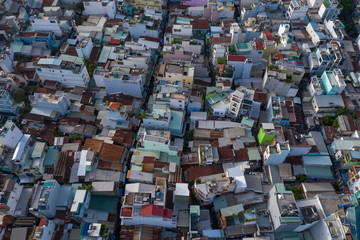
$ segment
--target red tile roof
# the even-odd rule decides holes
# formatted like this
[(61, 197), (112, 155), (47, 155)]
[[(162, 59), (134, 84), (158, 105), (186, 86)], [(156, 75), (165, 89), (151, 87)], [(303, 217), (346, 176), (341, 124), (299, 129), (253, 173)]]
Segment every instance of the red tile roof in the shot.
[(215, 174), (224, 173), (224, 171), (222, 165), (209, 165), (205, 166), (200, 166), (189, 168), (187, 171), (187, 177), (189, 182), (194, 181), (195, 179), (200, 177), (213, 175)]
[(242, 56), (237, 56), (231, 55), (233, 56), (228, 56), (228, 61), (234, 61), (245, 62), (246, 61), (246, 57)]
[(172, 217), (172, 210), (170, 209), (165, 209), (164, 213), (164, 217), (168, 219), (171, 219)]
[(150, 205), (146, 205), (142, 206), (141, 211), (141, 216), (156, 216), (163, 217), (164, 213), (164, 211), (163, 207), (154, 205), (152, 204), (148, 204)]
[(255, 42), (257, 50), (264, 50), (264, 47), (262, 42), (258, 41)]
[(205, 19), (196, 19), (198, 20), (191, 21), (191, 26), (192, 24), (193, 29), (199, 29), (208, 30), (210, 29), (209, 20)]
[(131, 217), (132, 215), (132, 208), (123, 208), (122, 212), (122, 216), (127, 217)]
[(140, 36), (140, 38), (142, 38), (147, 41), (150, 41), (160, 43), (160, 39), (158, 38), (151, 37), (145, 36)]
[(39, 226), (45, 226), (47, 222), (47, 220), (48, 219), (44, 218), (40, 220)]
[(235, 151), (235, 160), (238, 161), (247, 161), (249, 160), (248, 151), (246, 148), (242, 148), (240, 149)]
[(267, 40), (270, 41), (274, 41), (274, 38), (272, 33), (268, 31), (265, 31), (264, 33), (266, 37)]

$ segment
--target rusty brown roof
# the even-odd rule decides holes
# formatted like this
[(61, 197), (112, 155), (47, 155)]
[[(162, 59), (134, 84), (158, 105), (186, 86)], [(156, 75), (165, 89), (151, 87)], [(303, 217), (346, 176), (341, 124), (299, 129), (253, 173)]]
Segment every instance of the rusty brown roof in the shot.
[(100, 153), (103, 147), (104, 143), (104, 141), (103, 140), (93, 139), (87, 138), (85, 141), (84, 145), (82, 149), (85, 150), (91, 149), (97, 153), (98, 154)]

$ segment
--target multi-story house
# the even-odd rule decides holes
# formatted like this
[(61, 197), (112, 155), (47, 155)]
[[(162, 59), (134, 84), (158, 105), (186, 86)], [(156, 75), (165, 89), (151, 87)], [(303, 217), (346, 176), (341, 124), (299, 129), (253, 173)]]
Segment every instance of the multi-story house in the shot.
[(323, 2), (323, 0), (307, 0), (307, 2), (309, 6), (309, 8), (314, 9), (319, 9), (321, 6)]
[(342, 41), (346, 35), (345, 31), (342, 24), (340, 20), (337, 19), (333, 20), (329, 20), (325, 19), (324, 22), (324, 24), (326, 28), (331, 35), (332, 39), (336, 41), (342, 42)]
[(167, 184), (165, 178), (156, 177), (155, 185), (151, 184), (137, 183), (130, 183), (126, 184), (124, 197), (120, 214), (120, 218), (125, 225), (135, 225), (144, 224), (154, 226), (159, 226), (168, 228), (172, 228), (176, 227), (177, 219), (175, 216), (173, 219), (172, 209), (166, 208), (165, 203), (167, 191)]
[(312, 101), (311, 101), (314, 113), (321, 113), (334, 114), (336, 113), (338, 109), (345, 107), (345, 103), (343, 97), (340, 95), (315, 95), (312, 99)]
[(272, 144), (272, 143), (274, 139), (276, 134), (274, 124), (270, 123), (262, 123), (261, 127), (258, 134), (258, 140), (260, 145), (261, 145), (268, 144), (266, 145)]
[(91, 39), (92, 38), (88, 38), (83, 41), (81, 41), (77, 44), (75, 50), (76, 48), (77, 55), (81, 58), (90, 58), (90, 55), (93, 48), (93, 43)]
[(178, 147), (171, 145), (171, 135), (170, 131), (148, 130), (150, 129), (140, 128), (139, 130), (138, 137), (140, 145), (139, 148), (141, 149), (153, 151), (158, 151), (166, 153), (173, 156), (177, 156), (179, 151)]
[(105, 73), (103, 76), (100, 72), (95, 72), (95, 78), (98, 86), (98, 82), (103, 82), (107, 93), (110, 94), (121, 93), (135, 97), (139, 98), (143, 97), (145, 87), (146, 75), (145, 69), (135, 68), (123, 68), (117, 67), (119, 68), (111, 68), (111, 72)]
[(0, 54), (0, 66), (3, 71), (7, 73), (11, 73), (14, 72), (13, 65), (12, 67), (13, 62), (12, 58), (9, 56), (12, 54), (6, 53), (2, 54)]
[(289, 5), (287, 9), (286, 14), (287, 19), (292, 20), (298, 20), (302, 21), (305, 19), (307, 12), (309, 8), (306, 1), (304, 0), (292, 0)]
[(244, 192), (247, 186), (247, 183), (244, 176), (244, 171), (239, 167), (233, 167), (227, 169), (226, 173), (215, 174), (211, 175), (207, 175), (199, 178), (195, 180), (194, 185), (195, 197), (200, 201), (201, 205), (210, 205), (213, 201), (215, 197), (223, 194), (228, 192), (232, 192), (237, 193)]
[(106, 16), (112, 19), (113, 18), (115, 18), (117, 9), (116, 8), (116, 3), (115, 1), (105, 0), (99, 1), (87, 0), (89, 1), (84, 1), (85, 15), (97, 15)]
[(130, 3), (132, 5), (137, 7), (142, 10), (146, 8), (147, 6), (152, 7), (157, 7), (155, 8), (161, 9), (162, 5), (162, 0), (131, 0)]
[(245, 56), (228, 55), (227, 58), (227, 64), (234, 67), (234, 79), (249, 79), (250, 77), (251, 70), (253, 65), (253, 63), (252, 59), (244, 57)]
[[(55, 180), (49, 180), (39, 183), (35, 187), (34, 193), (31, 204), (29, 210), (35, 217), (53, 218), (55, 215), (58, 207), (68, 207), (68, 198), (70, 193), (71, 187), (67, 186), (62, 186)], [(66, 201), (63, 201), (65, 197)]]
[(320, 79), (322, 88), (323, 89), (325, 94), (330, 95), (341, 94), (345, 88), (346, 87), (346, 83), (345, 82), (344, 77), (340, 69), (335, 69), (332, 71), (324, 71)]
[(24, 43), (24, 45), (32, 45), (43, 46), (50, 49), (53, 48), (54, 40), (55, 40), (54, 37), (53, 33), (49, 32), (50, 33), (36, 32), (20, 32), (14, 37), (14, 41), (20, 41)]
[(155, 38), (159, 38), (161, 21), (153, 19), (149, 19), (144, 16), (140, 16), (142, 17), (137, 17), (130, 20), (126, 19), (124, 23), (123, 24), (123, 28), (128, 29), (129, 32), (131, 37), (136, 40), (143, 36), (151, 37)]
[(0, 143), (6, 146), (11, 149), (15, 149), (18, 143), (22, 138), (24, 135), (16, 125), (10, 120), (8, 120), (0, 129)]
[(176, 61), (172, 60), (161, 64), (157, 73), (156, 80), (159, 85), (167, 85), (165, 84), (177, 85), (181, 86), (184, 88), (192, 88), (193, 86), (194, 74), (194, 67), (192, 67), (190, 62), (184, 62)]
[(265, 150), (263, 154), (264, 161), (264, 165), (266, 166), (271, 165), (277, 165), (283, 163), (285, 163), (284, 162), (290, 151), (290, 147), (288, 142), (279, 142), (275, 144), (277, 145), (268, 145)]
[(265, 71), (265, 73), (263, 79), (263, 88), (269, 91), (270, 92), (274, 92), (276, 95), (286, 97), (295, 97), (298, 91), (298, 84), (293, 81), (293, 76), (282, 72), (275, 67), (269, 66)]
[(288, 79), (288, 82), (290, 82), (298, 84), (302, 79), (305, 73), (305, 61), (296, 57), (279, 53), (272, 53), (270, 58), (269, 60), (269, 64), (268, 68), (277, 71), (281, 73), (285, 73)]
[(286, 190), (284, 184), (276, 183), (272, 188), (269, 193), (268, 207), (271, 217), (273, 225), (274, 232), (290, 232), (294, 230), (301, 225), (302, 221), (299, 211), (296, 204), (294, 196), (292, 191)]
[(4, 113), (16, 115), (20, 109), (21, 106), (15, 102), (8, 90), (4, 89), (2, 90), (0, 90), (0, 113)]
[(81, 59), (76, 60), (73, 62), (63, 60), (55, 58), (41, 58), (35, 65), (36, 71), (43, 84), (47, 80), (56, 81), (60, 82), (64, 87), (69, 87), (80, 86), (84, 87), (87, 86), (90, 79), (88, 72), (84, 64)]
[[(18, 183), (13, 179), (6, 179), (4, 188), (0, 191), (1, 195), (1, 203), (0, 205), (1, 207), (0, 211), (2, 214), (9, 215), (16, 217), (25, 216), (23, 215), (27, 214), (27, 209), (20, 209), (28, 206), (22, 206), (24, 205), (20, 202), (21, 198), (22, 197), (26, 196), (26, 190), (24, 189), (24, 185), (21, 185)], [(25, 193), (24, 195), (22, 194)]]
[(77, 189), (74, 196), (70, 210), (71, 213), (73, 217), (78, 218), (83, 218), (84, 216), (85, 210), (88, 209), (90, 201), (91, 194), (90, 191), (89, 191), (85, 189)]
[[(36, 32), (50, 32), (54, 34), (56, 36), (62, 36), (63, 34), (63, 30), (61, 27), (59, 19), (57, 16), (47, 16), (43, 13), (36, 16), (31, 16), (29, 20), (30, 20), (31, 25)], [(69, 24), (67, 28), (70, 28)]]
[(351, 200), (355, 207), (359, 205), (360, 198), (359, 200), (360, 188), (360, 165), (354, 165), (349, 168), (347, 173), (349, 189), (351, 196)]
[(218, 152), (216, 147), (213, 147), (209, 144), (200, 144), (198, 147), (198, 151), (199, 165), (207, 165), (215, 163), (213, 162), (217, 163), (219, 159), (219, 157)]
[(153, 104), (151, 112), (146, 114), (146, 118), (143, 119), (144, 126), (148, 129), (161, 130), (170, 130), (173, 135), (183, 136), (184, 130), (184, 118), (185, 112), (181, 111), (171, 110), (169, 105), (161, 104)]
[(318, 12), (319, 16), (323, 19), (321, 20), (337, 20), (339, 15), (341, 12), (342, 8), (338, 1), (336, 0), (324, 0)]
[(63, 116), (68, 112), (71, 104), (70, 100), (68, 98), (65, 93), (59, 91), (54, 94), (39, 93), (35, 93), (32, 99), (31, 100), (32, 107), (33, 107), (32, 111), (44, 114), (46, 116), (51, 116), (51, 115), (53, 111), (57, 112), (58, 115)]
[(38, 225), (38, 227), (37, 225), (32, 233), (31, 238), (34, 240), (43, 240), (52, 239), (54, 236), (56, 224), (53, 221), (46, 218), (42, 218), (44, 219), (41, 219)]
[(322, 30), (323, 26), (320, 27), (316, 22), (311, 22), (306, 26), (306, 30), (309, 35), (310, 35), (312, 43), (316, 47), (320, 45), (321, 46), (325, 44), (329, 38), (329, 36), (324, 34), (324, 33)]
[(310, 73), (311, 75), (315, 75), (319, 77), (322, 75), (325, 70), (330, 71), (337, 67), (339, 67), (342, 62), (343, 58), (343, 54), (339, 44), (335, 41), (334, 41), (324, 46), (326, 47), (322, 47), (318, 48), (308, 56), (308, 62)]

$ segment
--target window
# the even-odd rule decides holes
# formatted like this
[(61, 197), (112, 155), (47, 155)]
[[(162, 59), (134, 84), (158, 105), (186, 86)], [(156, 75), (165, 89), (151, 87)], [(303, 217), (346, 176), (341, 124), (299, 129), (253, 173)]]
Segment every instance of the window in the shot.
[(52, 20), (51, 19), (50, 23), (56, 23), (56, 21)]

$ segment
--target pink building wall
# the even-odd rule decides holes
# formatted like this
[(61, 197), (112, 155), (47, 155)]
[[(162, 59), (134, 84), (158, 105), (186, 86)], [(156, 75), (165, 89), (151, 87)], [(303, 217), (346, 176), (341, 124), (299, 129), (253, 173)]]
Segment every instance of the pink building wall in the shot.
[(175, 50), (174, 54), (171, 54), (167, 53), (163, 54), (163, 59), (166, 60), (178, 60), (187, 61), (191, 61), (192, 55), (184, 55), (184, 54), (183, 50)]
[(208, 5), (208, 0), (190, 0), (188, 1), (183, 1), (183, 5), (186, 5), (192, 7), (197, 7), (201, 6)]

